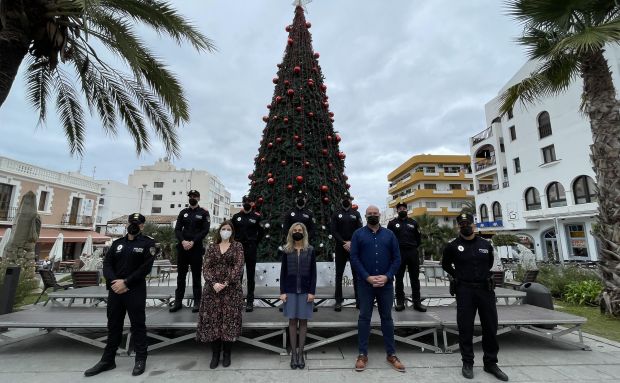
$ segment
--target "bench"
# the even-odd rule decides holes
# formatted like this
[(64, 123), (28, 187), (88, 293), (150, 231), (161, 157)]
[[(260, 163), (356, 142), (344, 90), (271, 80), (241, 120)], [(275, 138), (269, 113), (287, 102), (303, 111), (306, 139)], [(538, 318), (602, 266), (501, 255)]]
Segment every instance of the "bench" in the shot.
[[(65, 282), (60, 283), (56, 280), (54, 272), (52, 270), (44, 269), (39, 269), (38, 271), (43, 283), (44, 287), (41, 293), (38, 297), (34, 304), (36, 305), (40, 299), (47, 290), (47, 289), (51, 288), (53, 292), (60, 289), (65, 290), (69, 289), (69, 288), (73, 287), (73, 283)], [(45, 306), (49, 301), (49, 297), (44, 305)]]
[(527, 270), (524, 275), (521, 281), (520, 282), (516, 281), (504, 282), (504, 286), (510, 287), (516, 290), (517, 289), (522, 285), (529, 282), (531, 283), (536, 282), (537, 276), (539, 272), (539, 270)]

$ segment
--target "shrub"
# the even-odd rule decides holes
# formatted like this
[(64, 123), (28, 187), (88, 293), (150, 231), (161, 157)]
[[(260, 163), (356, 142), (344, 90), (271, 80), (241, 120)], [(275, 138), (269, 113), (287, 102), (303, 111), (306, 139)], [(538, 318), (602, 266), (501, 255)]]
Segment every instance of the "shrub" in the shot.
[(587, 281), (576, 282), (568, 284), (564, 293), (564, 300), (570, 303), (581, 305), (588, 304), (586, 305), (597, 306), (599, 297), (603, 287), (602, 283), (598, 280), (585, 280)]
[(578, 267), (579, 266), (571, 265), (566, 266), (562, 265), (540, 265), (537, 280), (538, 283), (542, 284), (548, 288), (553, 296), (557, 298), (562, 298), (565, 294), (567, 290), (567, 286), (572, 283), (578, 283), (588, 281), (600, 281), (600, 279), (595, 271)]
[(517, 243), (519, 243), (519, 239), (515, 235), (505, 234), (496, 234), (491, 239), (494, 246), (511, 246)]

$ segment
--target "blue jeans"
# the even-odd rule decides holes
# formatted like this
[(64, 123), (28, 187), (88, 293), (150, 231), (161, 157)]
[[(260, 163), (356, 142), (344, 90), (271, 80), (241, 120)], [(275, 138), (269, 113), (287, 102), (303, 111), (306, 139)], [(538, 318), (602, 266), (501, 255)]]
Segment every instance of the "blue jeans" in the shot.
[(371, 327), (371, 319), (373, 311), (373, 304), (376, 297), (381, 323), (381, 328), (386, 352), (388, 356), (395, 354), (394, 330), (394, 325), (391, 313), (394, 296), (394, 290), (392, 282), (380, 288), (375, 288), (364, 280), (358, 280), (358, 302), (360, 307), (360, 311), (358, 321), (358, 340), (359, 354), (368, 355), (368, 343)]

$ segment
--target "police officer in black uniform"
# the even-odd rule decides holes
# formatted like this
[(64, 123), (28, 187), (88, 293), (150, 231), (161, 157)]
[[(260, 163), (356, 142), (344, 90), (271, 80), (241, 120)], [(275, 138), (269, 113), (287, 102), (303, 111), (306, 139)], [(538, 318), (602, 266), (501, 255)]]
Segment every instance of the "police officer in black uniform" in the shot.
[(190, 190), (188, 194), (190, 206), (180, 211), (175, 226), (175, 233), (179, 242), (177, 246), (177, 267), (178, 271), (177, 286), (174, 305), (170, 308), (169, 312), (175, 312), (181, 309), (186, 287), (186, 276), (188, 272), (188, 268), (191, 266), (193, 295), (193, 312), (198, 312), (201, 299), (202, 287), (202, 262), (205, 251), (203, 244), (203, 239), (207, 236), (210, 226), (210, 216), (209, 212), (198, 205), (200, 198), (200, 193), (196, 190)]
[(419, 229), (418, 223), (407, 215), (407, 204), (403, 202), (399, 202), (396, 206), (398, 217), (393, 219), (388, 223), (387, 228), (393, 232), (398, 240), (401, 257), (401, 263), (395, 278), (396, 311), (403, 311), (405, 308), (405, 297), (403, 280), (406, 269), (408, 269), (412, 293), (413, 308), (418, 311), (423, 312), (427, 312), (426, 308), (421, 305), (420, 286), (419, 278), (420, 264), (417, 248), (421, 245), (421, 235)]
[(261, 224), (261, 215), (257, 212), (253, 210), (253, 202), (248, 196), (244, 196), (242, 200), (243, 208), (241, 211), (233, 215), (232, 222), (234, 227), (235, 239), (241, 243), (243, 247), (246, 270), (247, 284), (246, 307), (245, 311), (249, 312), (253, 311), (253, 305), (255, 285), (255, 270), (257, 259), (257, 247), (264, 234), (263, 228)]
[[(350, 241), (355, 230), (363, 226), (362, 219), (360, 213), (351, 208), (351, 197), (347, 192), (343, 197), (341, 203), (341, 208), (334, 212), (331, 218), (330, 227), (331, 234), (335, 239), (336, 244), (335, 253), (335, 266), (336, 270), (335, 285), (335, 296), (336, 304), (334, 310), (340, 312), (342, 308), (343, 295), (342, 290), (342, 283), (343, 275), (347, 261), (350, 261)], [(351, 267), (355, 297), (357, 307), (357, 278), (353, 267)]]
[(508, 381), (508, 377), (497, 365), (497, 355), (499, 348), (496, 338), (498, 323), (493, 279), (490, 271), (494, 263), (493, 248), (489, 242), (475, 235), (474, 230), (475, 226), (472, 214), (462, 213), (457, 217), (460, 232), (459, 237), (450, 242), (444, 249), (442, 261), (442, 267), (450, 275), (455, 286), (450, 291), (456, 294), (457, 312), (457, 322), (459, 334), (459, 345), (463, 361), (462, 373), (465, 378), (473, 379), (473, 367), (474, 359), (473, 344), (474, 322), (477, 310), (481, 322), (484, 371), (493, 375), (499, 380)]
[(294, 223), (301, 222), (306, 226), (308, 233), (310, 243), (312, 244), (315, 236), (315, 226), (313, 212), (306, 207), (307, 197), (301, 190), (295, 199), (296, 205), (293, 209), (289, 210), (285, 215), (283, 219), (283, 232), (285, 239), (290, 228)]
[(155, 242), (153, 238), (141, 234), (145, 221), (145, 216), (136, 213), (129, 216), (127, 230), (127, 235), (114, 241), (106, 254), (103, 264), (103, 273), (106, 280), (106, 287), (109, 291), (107, 303), (107, 319), (108, 337), (102, 358), (96, 365), (84, 372), (85, 376), (92, 376), (115, 368), (115, 355), (122, 338), (125, 314), (128, 313), (131, 325), (131, 332), (136, 354), (134, 368), (132, 372), (134, 376), (140, 375), (144, 372), (147, 355), (147, 341), (145, 321), (146, 293), (146, 276), (150, 273), (156, 254)]

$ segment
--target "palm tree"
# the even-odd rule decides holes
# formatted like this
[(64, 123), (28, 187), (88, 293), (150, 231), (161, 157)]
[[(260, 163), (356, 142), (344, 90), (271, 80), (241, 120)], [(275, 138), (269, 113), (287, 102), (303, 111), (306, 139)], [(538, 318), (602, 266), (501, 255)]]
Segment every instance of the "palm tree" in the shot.
[[(167, 1), (157, 0), (0, 0), (0, 107), (5, 102), (22, 61), (27, 60), (26, 76), (28, 100), (38, 112), (40, 122), (45, 122), (48, 101), (52, 96), (72, 153), (82, 155), (84, 150), (85, 124), (82, 95), (90, 113), (98, 115), (106, 133), (114, 137), (117, 133), (117, 122), (121, 122), (133, 137), (137, 154), (150, 149), (150, 128), (160, 138), (169, 156), (179, 156), (176, 127), (189, 120), (188, 106), (180, 82), (144, 44), (135, 31), (135, 25), (143, 24), (163, 35), (167, 35), (178, 43), (189, 42), (197, 51), (214, 50), (213, 43), (185, 19)], [(101, 58), (101, 53), (106, 50), (117, 56), (128, 67), (130, 74), (123, 73)]]
[(600, 268), (605, 284), (605, 298), (610, 313), (620, 316), (620, 118), (614, 85), (608, 64), (603, 54), (605, 44), (620, 44), (620, 7), (615, 0), (574, 0), (568, 1), (546, 0), (509, 0), (507, 4), (509, 14), (524, 25), (523, 35), (518, 41), (527, 48), (530, 58), (539, 62), (539, 67), (524, 80), (508, 89), (502, 94), (500, 111), (502, 115), (510, 111), (517, 102), (525, 106), (535, 103), (544, 97), (555, 96), (563, 92), (580, 77), (583, 82), (582, 109), (589, 116), (593, 139), (591, 156), (597, 178), (599, 211), (598, 220), (600, 230), (595, 234), (600, 241)]
[(414, 218), (418, 224), (422, 238), (422, 242), (420, 246), (420, 250), (424, 259), (428, 258), (437, 260), (441, 258), (443, 248), (449, 240), (455, 237), (456, 233), (453, 228), (440, 226), (436, 217), (427, 214), (423, 214)]
[(468, 200), (463, 203), (461, 210), (461, 213), (467, 214), (471, 214), (472, 216), (476, 216), (476, 207), (475, 200)]

